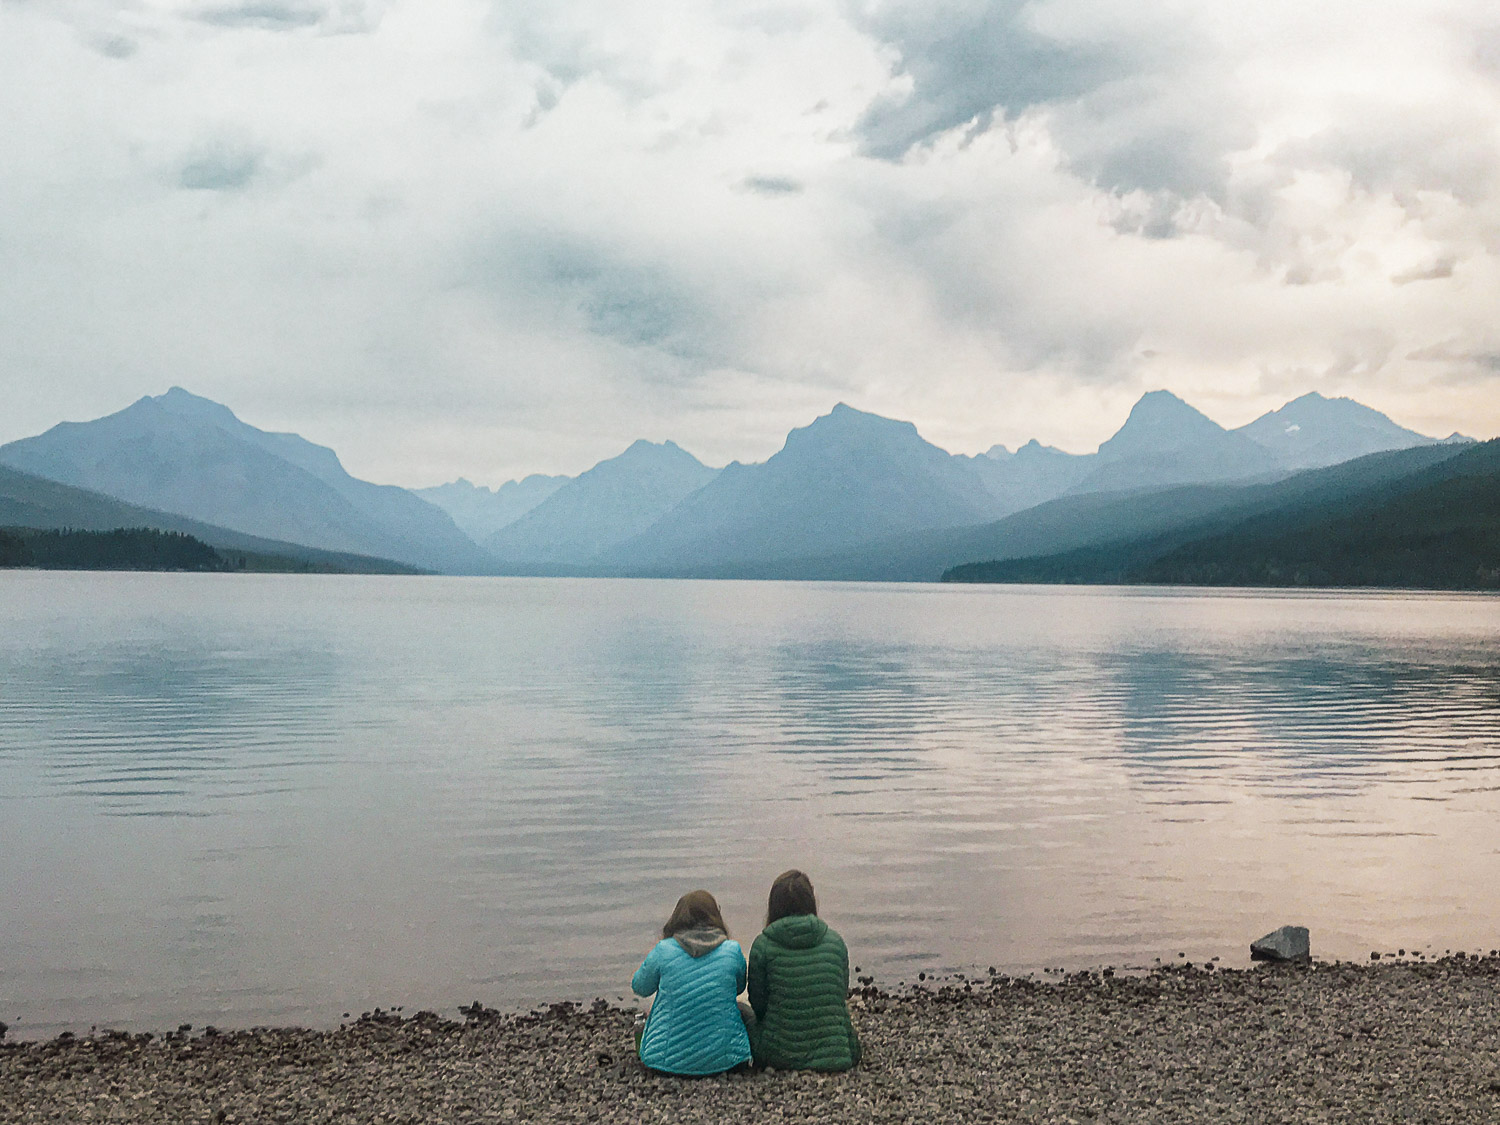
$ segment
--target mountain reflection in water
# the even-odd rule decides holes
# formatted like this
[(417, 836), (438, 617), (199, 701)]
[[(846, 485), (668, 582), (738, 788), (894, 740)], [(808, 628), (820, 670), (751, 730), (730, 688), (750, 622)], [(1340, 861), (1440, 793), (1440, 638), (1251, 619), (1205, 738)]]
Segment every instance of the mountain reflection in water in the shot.
[(73, 1026), (337, 1022), (341, 1012), (395, 1004), (448, 1008), (477, 997), (494, 1006), (619, 994), (676, 896), (700, 884), (716, 892), (738, 937), (754, 937), (772, 876), (803, 866), (862, 967), (894, 982), (922, 970), (1150, 963), (1154, 957), (1243, 961), (1249, 939), (1286, 921), (1310, 925), (1317, 956), (1363, 957), (1371, 948), (1470, 948), (1500, 944), (1500, 645), (1500, 599), (1458, 595), (570, 580), (10, 573), (0, 579), (0, 895), (0, 1015), (22, 1036)]

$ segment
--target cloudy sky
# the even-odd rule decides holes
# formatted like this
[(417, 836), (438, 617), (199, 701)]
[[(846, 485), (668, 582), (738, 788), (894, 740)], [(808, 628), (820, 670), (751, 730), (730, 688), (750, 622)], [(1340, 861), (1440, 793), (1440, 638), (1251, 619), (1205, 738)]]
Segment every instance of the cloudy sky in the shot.
[(637, 438), (674, 439), (709, 462), (765, 459), (786, 434), (839, 401), (916, 422), (925, 437), (959, 453), (1032, 438), (1084, 452), (1112, 433), (1141, 392), (1166, 386), (1229, 426), (1310, 390), (1354, 396), (1427, 433), (1500, 434), (1500, 18), (1490, 0), (1037, 0), (653, 0), (0, 0), (0, 442), (111, 411), (176, 384), (231, 405), (245, 420), (333, 445), (358, 476), (420, 486), (463, 475), (491, 485), (527, 471), (578, 472)]

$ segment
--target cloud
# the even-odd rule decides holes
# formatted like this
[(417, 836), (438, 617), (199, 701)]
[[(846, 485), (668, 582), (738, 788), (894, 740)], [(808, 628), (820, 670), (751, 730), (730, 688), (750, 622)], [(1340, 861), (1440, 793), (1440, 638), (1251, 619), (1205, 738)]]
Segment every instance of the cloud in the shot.
[(1006, 0), (993, 4), (952, 3), (890, 4), (877, 7), (863, 20), (867, 30), (895, 54), (901, 86), (877, 98), (856, 126), (865, 153), (892, 161), (958, 127), (977, 133), (1035, 106), (1077, 98), (1131, 69), (1121, 52), (1106, 45), (1067, 42), (1041, 33), (1033, 22), (1034, 9), (1024, 0)]
[(1492, 196), (1500, 176), (1500, 146), (1494, 138), (1490, 113), (1479, 107), (1445, 105), (1382, 113), (1341, 122), (1300, 141), (1288, 143), (1272, 155), (1272, 160), (1292, 168), (1334, 168), (1348, 174), (1351, 186), (1365, 193), (1389, 193), (1404, 203), (1415, 205), (1420, 192), (1443, 192), (1471, 205)]
[(1353, 395), (1426, 432), (1500, 429), (1491, 310), (1500, 285), (1500, 95), (1493, 18), (1459, 0), (1270, 0), (1251, 6), (1185, 0), (1150, 7), (1121, 0), (760, 0), (756, 3), (464, 0), (381, 3), (350, 0), (14, 0), (0, 19), (0, 388), (14, 391), (1, 440), (107, 410), (176, 381), (228, 402), (256, 422), (332, 442), (356, 472), (417, 484), (462, 474), (491, 484), (527, 471), (578, 471), (637, 437), (674, 438), (713, 462), (766, 457), (787, 431), (840, 399), (917, 422), (925, 436), (966, 452), (1028, 440), (1087, 450), (1114, 429), (1142, 390), (1166, 385), (1228, 424), (1242, 422), (1304, 390)]
[(1452, 277), (1456, 263), (1453, 257), (1444, 257), (1426, 266), (1411, 268), (1392, 275), (1392, 284), (1403, 285), (1421, 281), (1440, 280)]
[(1436, 363), (1470, 369), (1474, 373), (1489, 377), (1500, 375), (1500, 348), (1466, 349), (1460, 342), (1450, 342), (1445, 344), (1432, 345), (1409, 352), (1408, 359), (1423, 363)]
[[(569, 323), (593, 335), (629, 349), (649, 349), (677, 360), (709, 361), (722, 356), (723, 326), (713, 307), (711, 295), (693, 281), (679, 265), (633, 253), (629, 247), (600, 237), (534, 230), (519, 225), (481, 243), (465, 268), (464, 283), (482, 290), (507, 305), (521, 301), (562, 328)], [(674, 363), (660, 374), (675, 377), (680, 372)]]
[(269, 30), (282, 30), (318, 26), (328, 13), (321, 4), (284, 2), (277, 0), (244, 0), (239, 3), (223, 4), (206, 7), (196, 13), (195, 18), (204, 23), (222, 27), (251, 27)]
[(265, 162), (264, 150), (238, 143), (222, 140), (214, 140), (198, 146), (185, 159), (177, 170), (177, 184), (184, 189), (219, 192), (237, 192), (249, 188), (263, 170)]
[(746, 190), (766, 195), (790, 195), (797, 194), (804, 190), (803, 185), (798, 181), (790, 177), (774, 176), (748, 176), (741, 183)]
[[(1254, 124), (1225, 81), (1218, 52), (1189, 22), (1152, 17), (1144, 12), (1122, 24), (1113, 5), (1100, 3), (1040, 4), (1017, 0), (991, 4), (950, 0), (937, 4), (897, 3), (880, 6), (866, 22), (871, 33), (894, 54), (896, 85), (873, 103), (856, 127), (866, 154), (895, 161), (951, 132), (968, 139), (1029, 114), (1042, 116), (1064, 164), (1086, 180), (1111, 192), (1166, 192), (1179, 197), (1206, 195), (1222, 200), (1229, 173), (1227, 158), (1254, 141)], [(1169, 232), (1159, 221), (1142, 228), (1155, 237)]]
[(140, 48), (137, 41), (125, 35), (115, 34), (95, 34), (87, 37), (86, 41), (102, 55), (112, 59), (123, 60), (133, 57)]
[(378, 26), (384, 10), (384, 0), (233, 0), (233, 2), (204, 4), (191, 13), (191, 18), (203, 24), (228, 29), (254, 29), (277, 32), (314, 28), (333, 33), (368, 32)]

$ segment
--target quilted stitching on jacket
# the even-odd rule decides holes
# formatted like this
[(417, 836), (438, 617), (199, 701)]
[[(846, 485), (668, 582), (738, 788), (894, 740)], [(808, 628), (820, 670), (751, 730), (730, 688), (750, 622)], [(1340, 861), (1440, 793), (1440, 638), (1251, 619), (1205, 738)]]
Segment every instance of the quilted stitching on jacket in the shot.
[(631, 985), (638, 996), (656, 995), (640, 1043), (640, 1057), (647, 1067), (674, 1074), (701, 1075), (723, 1072), (751, 1058), (750, 1042), (735, 999), (746, 983), (746, 961), (738, 943), (730, 939), (696, 958), (673, 938), (657, 943), (635, 974)]
[(849, 974), (847, 950), (840, 936), (814, 915), (792, 915), (769, 925), (753, 943), (749, 963), (749, 998), (758, 1020), (754, 1042), (755, 1063), (779, 1068), (835, 1071), (848, 1069), (859, 1062), (861, 1048), (848, 1013), (847, 998)]

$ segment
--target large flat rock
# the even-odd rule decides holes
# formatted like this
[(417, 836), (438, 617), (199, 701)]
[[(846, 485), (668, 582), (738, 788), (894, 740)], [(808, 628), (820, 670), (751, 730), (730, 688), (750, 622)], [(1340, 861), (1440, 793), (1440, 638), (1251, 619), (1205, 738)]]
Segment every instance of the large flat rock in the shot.
[(1310, 961), (1310, 935), (1307, 927), (1286, 925), (1251, 943), (1250, 950), (1252, 961)]

